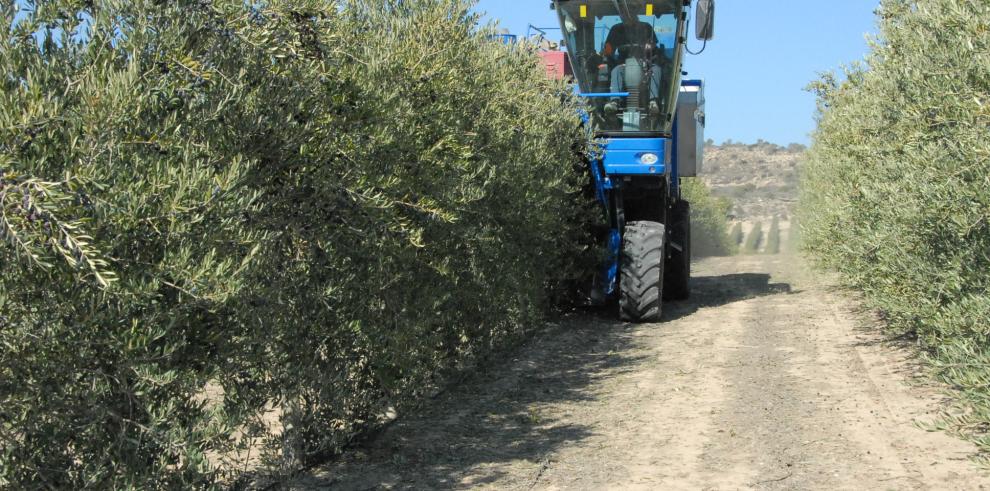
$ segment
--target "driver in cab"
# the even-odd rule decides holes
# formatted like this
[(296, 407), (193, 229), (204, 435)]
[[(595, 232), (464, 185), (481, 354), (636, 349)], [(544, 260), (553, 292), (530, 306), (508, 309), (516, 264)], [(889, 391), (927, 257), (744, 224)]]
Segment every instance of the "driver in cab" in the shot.
[[(612, 27), (607, 37), (603, 51), (601, 55), (614, 67), (611, 71), (611, 91), (615, 93), (625, 91), (626, 79), (625, 74), (627, 61), (633, 56), (629, 49), (635, 46), (642, 47), (648, 46), (657, 50), (663, 50), (651, 25), (641, 20), (624, 9), (619, 9), (622, 22)], [(655, 61), (651, 60), (652, 67), (650, 79), (649, 93), (650, 97), (649, 108), (652, 114), (659, 114), (658, 98), (660, 93), (662, 71)], [(621, 100), (616, 98), (605, 105), (605, 113), (614, 114), (618, 112)], [(665, 55), (661, 51), (660, 59)]]

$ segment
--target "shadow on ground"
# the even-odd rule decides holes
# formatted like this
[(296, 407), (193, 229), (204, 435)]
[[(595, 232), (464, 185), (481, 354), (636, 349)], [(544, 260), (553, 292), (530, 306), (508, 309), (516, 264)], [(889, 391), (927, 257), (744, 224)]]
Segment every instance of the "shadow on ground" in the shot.
[[(556, 450), (564, 446), (577, 444), (593, 435), (594, 428), (573, 423), (556, 407), (578, 404), (596, 405), (599, 387), (608, 386), (607, 380), (631, 371), (648, 361), (649, 351), (640, 349), (634, 326), (616, 321), (614, 314), (604, 310), (572, 314), (557, 327), (540, 334), (520, 348), (487, 365), (415, 413), (405, 415), (377, 437), (346, 453), (341, 459), (290, 485), (289, 489), (461, 489), (498, 483), (498, 487), (527, 488), (536, 481)], [(732, 274), (693, 279), (691, 300), (666, 304), (664, 322), (688, 316), (700, 308), (713, 307), (760, 296), (792, 293), (788, 284), (771, 283), (769, 274)]]
[(663, 318), (664, 322), (673, 321), (690, 315), (703, 308), (714, 308), (740, 301), (772, 295), (783, 294), (798, 294), (801, 290), (793, 290), (789, 283), (772, 283), (770, 274), (754, 273), (739, 273), (725, 275), (692, 277), (690, 286), (691, 292), (690, 298), (686, 301), (665, 303)]
[[(591, 387), (607, 378), (618, 376), (642, 361), (632, 354), (635, 341), (630, 326), (603, 316), (585, 313), (573, 315), (559, 326), (534, 338), (523, 347), (490, 364), (428, 404), (417, 413), (404, 416), (376, 438), (350, 451), (338, 461), (324, 467), (314, 475), (294, 482), (290, 489), (458, 489), (517, 479), (520, 467), (532, 467), (534, 480), (542, 465), (558, 447), (578, 442), (590, 436), (593, 429), (564, 421), (551, 410), (555, 404), (595, 403), (596, 395)], [(526, 483), (514, 482), (513, 488)], [(507, 470), (510, 466), (514, 471), (510, 476)]]

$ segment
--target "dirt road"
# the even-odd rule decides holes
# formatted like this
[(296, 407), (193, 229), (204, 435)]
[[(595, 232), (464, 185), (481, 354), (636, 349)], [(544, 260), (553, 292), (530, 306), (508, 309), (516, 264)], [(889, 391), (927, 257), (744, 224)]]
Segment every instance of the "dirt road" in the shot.
[(786, 255), (708, 259), (695, 264), (692, 300), (668, 305), (661, 324), (628, 325), (601, 315), (577, 315), (531, 342), (509, 358), (438, 398), (417, 414), (406, 415), (366, 447), (352, 450), (343, 459), (296, 481), (292, 488), (384, 489), (983, 489), (990, 480), (970, 459), (974, 447), (939, 432), (927, 432), (917, 424), (933, 420), (940, 401), (938, 389), (921, 383), (908, 350), (886, 344), (850, 304)]

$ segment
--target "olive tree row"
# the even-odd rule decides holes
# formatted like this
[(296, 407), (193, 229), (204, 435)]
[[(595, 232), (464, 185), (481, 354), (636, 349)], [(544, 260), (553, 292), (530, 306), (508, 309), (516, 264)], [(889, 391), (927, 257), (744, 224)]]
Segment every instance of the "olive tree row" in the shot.
[(584, 174), (578, 151), (586, 140), (578, 125), (575, 103), (564, 86), (546, 79), (532, 51), (491, 42), (466, 3), (457, 0), (269, 1), (36, 0), (0, 6), (0, 424), (0, 487), (207, 487), (260, 472), (284, 474), (340, 448), (356, 435), (435, 389), (446, 371), (460, 369), (535, 326), (574, 274), (589, 208), (579, 192)]

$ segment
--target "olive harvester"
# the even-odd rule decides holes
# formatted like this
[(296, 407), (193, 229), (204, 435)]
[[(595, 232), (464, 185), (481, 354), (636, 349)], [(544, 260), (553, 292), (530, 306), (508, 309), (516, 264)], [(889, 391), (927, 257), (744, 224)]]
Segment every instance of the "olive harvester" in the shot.
[(703, 160), (704, 85), (701, 80), (682, 80), (689, 26), (694, 23), (695, 37), (706, 44), (714, 35), (714, 0), (554, 0), (552, 6), (558, 15), (565, 53), (549, 49), (543, 60), (557, 60), (547, 70), (572, 77), (577, 94), (587, 102), (583, 120), (594, 128), (598, 149), (587, 156), (596, 198), (603, 208), (607, 229), (604, 233), (605, 263), (596, 276), (590, 297), (600, 303), (617, 299), (621, 320), (636, 322), (659, 322), (663, 301), (685, 299), (689, 294), (690, 266), (690, 204), (681, 197), (680, 178), (696, 176)]

